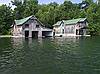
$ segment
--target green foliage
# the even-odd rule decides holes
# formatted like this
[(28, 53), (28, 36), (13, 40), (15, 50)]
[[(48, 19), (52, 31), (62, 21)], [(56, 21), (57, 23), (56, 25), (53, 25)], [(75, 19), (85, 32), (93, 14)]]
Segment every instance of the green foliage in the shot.
[(100, 35), (100, 25), (98, 24), (90, 24), (89, 27), (89, 31), (90, 35)]
[(36, 0), (26, 0), (28, 1), (24, 2), (24, 9), (26, 9), (22, 12), (24, 12), (24, 17), (30, 16), (31, 15), (35, 15), (37, 13), (38, 9), (38, 1)]
[(100, 35), (100, 8), (98, 4), (94, 3), (91, 1), (92, 3), (91, 2), (88, 8), (87, 8), (85, 12), (86, 12), (87, 20), (88, 18), (89, 27), (89, 31), (91, 35)]
[(38, 1), (36, 0), (16, 0), (12, 1), (12, 4), (16, 6), (15, 10), (14, 8), (14, 13), (15, 19), (21, 19), (28, 16), (33, 15), (35, 15), (37, 13), (38, 9)]
[(1, 5), (3, 6), (0, 6), (0, 34), (8, 34), (10, 27), (12, 24), (13, 20), (12, 11), (10, 7), (5, 5)]
[(48, 27), (52, 28), (52, 25), (56, 23), (57, 21), (70, 19), (77, 18), (79, 17), (75, 15), (78, 15), (79, 13), (77, 12), (80, 12), (79, 5), (77, 4), (73, 4), (73, 3), (69, 1), (65, 1), (64, 3), (60, 5), (54, 2), (47, 5), (40, 5), (39, 8), (38, 13), (36, 15), (40, 20), (41, 21)]

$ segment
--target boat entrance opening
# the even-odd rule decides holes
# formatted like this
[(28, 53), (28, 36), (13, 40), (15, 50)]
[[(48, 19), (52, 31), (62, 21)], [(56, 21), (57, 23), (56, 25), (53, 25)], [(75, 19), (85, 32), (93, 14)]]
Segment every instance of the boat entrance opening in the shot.
[(38, 31), (32, 31), (32, 38), (38, 38)]
[(28, 38), (29, 36), (29, 31), (25, 31), (25, 37)]

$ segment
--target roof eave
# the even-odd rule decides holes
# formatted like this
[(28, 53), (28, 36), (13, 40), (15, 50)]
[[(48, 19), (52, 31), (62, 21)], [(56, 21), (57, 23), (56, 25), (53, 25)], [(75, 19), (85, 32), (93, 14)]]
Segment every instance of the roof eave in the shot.
[(22, 24), (18, 24), (17, 26), (22, 26)]

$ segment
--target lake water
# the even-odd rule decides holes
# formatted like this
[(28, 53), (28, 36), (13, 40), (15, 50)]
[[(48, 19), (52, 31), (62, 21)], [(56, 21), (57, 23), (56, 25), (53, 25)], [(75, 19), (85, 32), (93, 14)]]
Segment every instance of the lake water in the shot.
[(47, 38), (43, 39), (41, 38), (37, 39), (33, 39), (15, 38), (0, 38), (0, 74), (100, 74), (100, 37), (79, 37), (81, 38), (76, 37), (74, 38)]

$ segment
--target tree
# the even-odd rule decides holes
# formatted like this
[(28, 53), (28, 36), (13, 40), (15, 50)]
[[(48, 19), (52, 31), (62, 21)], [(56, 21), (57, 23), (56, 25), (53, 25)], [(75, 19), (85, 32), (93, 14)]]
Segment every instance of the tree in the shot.
[(1, 5), (3, 6), (0, 6), (0, 34), (8, 34), (10, 29), (11, 24), (12, 26), (13, 19), (11, 7), (5, 5)]
[(28, 16), (33, 15), (35, 15), (37, 13), (38, 9), (38, 1), (36, 0), (16, 0), (12, 1), (12, 4), (16, 6), (16, 8), (14, 10), (14, 14), (16, 19), (21, 19)]
[(38, 1), (36, 0), (27, 0), (24, 4), (25, 9), (24, 12), (24, 16), (27, 17), (25, 16), (35, 15), (38, 11)]
[[(24, 4), (22, 4), (26, 2), (27, 1), (25, 0), (15, 0), (11, 1), (14, 6), (16, 6), (16, 8), (14, 10), (14, 15), (15, 19), (22, 19), (24, 15), (24, 13), (23, 13), (25, 9)], [(25, 1), (25, 2), (21, 2), (24, 1)]]
[(60, 17), (59, 12), (60, 14), (59, 9), (59, 5), (55, 2), (51, 3), (47, 5), (45, 4), (43, 5), (39, 5), (39, 10), (37, 14), (36, 15), (43, 24), (45, 24), (46, 27), (52, 28), (53, 27), (53, 23), (54, 24), (60, 19), (59, 15)]

